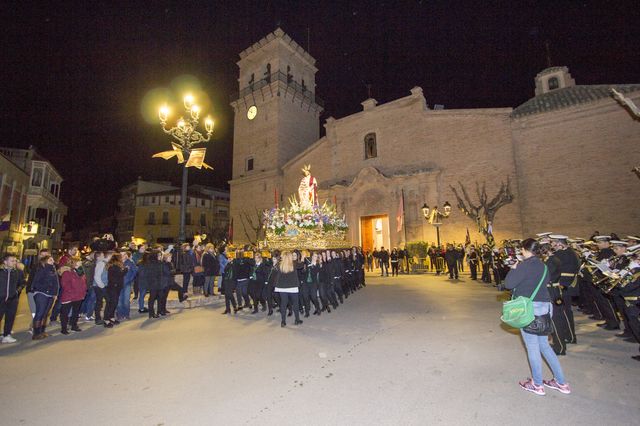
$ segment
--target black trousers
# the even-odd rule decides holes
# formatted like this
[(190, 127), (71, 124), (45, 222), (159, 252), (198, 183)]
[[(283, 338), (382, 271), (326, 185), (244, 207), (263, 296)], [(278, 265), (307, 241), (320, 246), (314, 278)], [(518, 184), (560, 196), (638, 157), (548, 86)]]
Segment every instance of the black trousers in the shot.
[(554, 304), (553, 309), (552, 317), (551, 317), (553, 328), (551, 336), (552, 340), (551, 346), (556, 354), (562, 354), (566, 353), (566, 345), (567, 339), (570, 339), (569, 325), (563, 312), (563, 306), (557, 302), (562, 302), (562, 295), (559, 287), (547, 286), (548, 291), (552, 302)]
[[(103, 302), (108, 300), (107, 292), (107, 288), (101, 288), (97, 286), (94, 286), (94, 289), (96, 297), (95, 307), (94, 311), (95, 321), (97, 324), (102, 318), (102, 314)], [(105, 318), (108, 318), (106, 308), (105, 310)]]
[(258, 304), (262, 302), (263, 306), (265, 302), (262, 298), (262, 285), (258, 282), (254, 280), (249, 281), (248, 289), (249, 295), (251, 299), (253, 304), (254, 310), (257, 310)]
[(625, 313), (629, 319), (629, 330), (638, 343), (640, 343), (640, 321), (639, 317), (640, 313), (640, 305), (630, 302), (626, 302), (625, 307)]
[[(150, 318), (154, 316), (161, 311), (161, 300), (163, 289), (150, 289), (149, 291), (148, 308), (149, 312), (148, 313)], [(156, 303), (157, 305), (157, 312), (156, 309)]]
[(295, 316), (296, 321), (299, 321), (299, 298), (298, 293), (293, 293), (279, 292), (280, 298), (281, 299), (280, 304), (281, 321), (286, 324), (287, 306), (291, 302), (293, 312)]
[(452, 261), (454, 262), (449, 262), (447, 263), (449, 275), (450, 279), (458, 279), (458, 266), (456, 261)]
[(597, 308), (609, 327), (614, 328), (619, 327), (619, 320), (615, 312), (613, 305), (611, 301), (608, 297), (604, 295), (602, 291), (596, 287), (592, 285), (593, 290), (592, 294), (594, 297)]
[(473, 280), (477, 280), (477, 265), (475, 262), (471, 262), (469, 266), (470, 266), (471, 279)]
[(266, 303), (268, 307), (269, 313), (272, 313), (273, 311), (275, 301), (274, 300), (274, 288), (272, 285), (266, 284), (262, 286), (262, 293), (261, 298), (264, 304), (266, 301)]
[(391, 262), (392, 276), (397, 276), (399, 272), (399, 263), (397, 262), (393, 262), (393, 261)]
[(625, 301), (623, 296), (621, 296), (619, 292), (614, 289), (610, 294), (613, 304), (615, 308), (620, 314), (622, 318), (625, 330), (630, 331), (629, 319), (626, 313), (626, 306)]
[(106, 286), (106, 305), (104, 315), (105, 320), (115, 319), (115, 313), (117, 306), (119, 297), (122, 287), (110, 286)]
[(343, 298), (344, 294), (342, 288), (342, 280), (339, 276), (338, 278), (333, 278), (332, 282), (332, 286), (337, 298), (342, 305), (343, 302)]
[[(78, 319), (79, 315), (79, 311), (82, 301), (80, 300), (61, 304), (61, 311), (60, 316), (61, 324), (61, 328), (64, 332), (68, 330), (68, 325), (70, 322), (72, 329), (77, 328)], [(71, 317), (68, 316), (71, 312)]]
[(234, 309), (237, 307), (236, 300), (234, 294), (236, 287), (236, 280), (228, 280), (230, 281), (225, 281), (224, 286), (224, 290), (226, 310), (230, 312), (230, 306), (233, 305)]
[(4, 324), (3, 335), (7, 336), (11, 334), (17, 312), (19, 297), (20, 296), (16, 295), (8, 300), (4, 300), (4, 297), (0, 302), (0, 323), (4, 317)]
[(483, 263), (482, 266), (482, 276), (481, 278), (483, 282), (491, 284), (492, 283), (491, 276), (491, 268), (490, 264)]
[(572, 296), (569, 291), (563, 291), (562, 297), (563, 301), (562, 309), (567, 321), (569, 327), (570, 335), (570, 339), (566, 341), (572, 343), (577, 343), (577, 339), (575, 329), (575, 322), (572, 307)]
[(316, 311), (320, 312), (320, 306), (318, 298), (318, 287), (316, 283), (307, 283), (302, 286), (303, 300), (305, 312), (306, 315), (309, 315), (311, 303), (313, 303)]
[(385, 275), (385, 273), (388, 277), (388, 272), (389, 264), (384, 262), (381, 262), (381, 276)]

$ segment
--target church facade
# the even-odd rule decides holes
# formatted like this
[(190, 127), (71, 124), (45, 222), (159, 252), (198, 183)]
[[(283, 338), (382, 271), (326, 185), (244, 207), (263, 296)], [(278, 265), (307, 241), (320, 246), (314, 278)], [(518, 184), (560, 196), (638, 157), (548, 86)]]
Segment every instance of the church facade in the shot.
[[(255, 241), (254, 226), (260, 211), (287, 202), (287, 197), (296, 194), (304, 165), (311, 165), (311, 174), (317, 179), (319, 200), (334, 202), (349, 224), (348, 237), (353, 244), (369, 248), (401, 246), (406, 241), (436, 241), (436, 229), (425, 220), (421, 209), (424, 204), (441, 207), (448, 201), (454, 208), (440, 228), (441, 240), (463, 242), (468, 228), (472, 241), (484, 241), (474, 222), (458, 210), (451, 186), (465, 185), (472, 201), (476, 201), (476, 183), (485, 183), (490, 199), (502, 183), (509, 181), (514, 200), (497, 211), (493, 227), (496, 240), (527, 237), (537, 232), (550, 231), (588, 237), (596, 229), (603, 233), (636, 234), (640, 229), (640, 215), (636, 202), (640, 182), (630, 170), (640, 162), (640, 123), (608, 94), (612, 86), (639, 104), (640, 84), (577, 86), (566, 67), (551, 67), (535, 76), (535, 97), (515, 108), (502, 108), (437, 110), (430, 108), (421, 87), (411, 88), (405, 97), (380, 105), (373, 98), (362, 101), (362, 111), (342, 118), (325, 120), (325, 136), (319, 139), (319, 119), (323, 104), (315, 94), (315, 60), (279, 28), (240, 54), (239, 69), (239, 93), (234, 98), (234, 144), (230, 207), (236, 243)], [(399, 229), (397, 218), (404, 193), (404, 224)]]

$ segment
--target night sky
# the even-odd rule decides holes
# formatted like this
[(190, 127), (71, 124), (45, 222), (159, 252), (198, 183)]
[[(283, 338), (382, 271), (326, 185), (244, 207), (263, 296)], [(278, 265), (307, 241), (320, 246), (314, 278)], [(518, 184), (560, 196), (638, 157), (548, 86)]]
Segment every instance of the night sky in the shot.
[(175, 78), (186, 75), (194, 76), (210, 99), (207, 109), (216, 119), (215, 141), (208, 144), (207, 161), (215, 171), (192, 171), (190, 181), (225, 188), (231, 176), (233, 117), (228, 98), (237, 90), (237, 61), (240, 52), (279, 26), (317, 59), (316, 94), (326, 101), (321, 123), (330, 115), (338, 118), (361, 110), (360, 102), (368, 97), (367, 84), (380, 104), (407, 95), (413, 86), (422, 86), (429, 105), (442, 104), (447, 108), (515, 107), (533, 96), (535, 75), (550, 64), (567, 66), (578, 84), (640, 83), (640, 8), (637, 1), (465, 1), (236, 1), (222, 2), (156, 1), (2, 2), (2, 96), (1, 145), (25, 148), (32, 144), (55, 165), (64, 178), (62, 198), (69, 207), (68, 230), (115, 211), (119, 188), (138, 178), (180, 181), (180, 168), (172, 161), (149, 158), (154, 153), (171, 147), (159, 124), (146, 121), (142, 113), (144, 97), (160, 88), (180, 90)]

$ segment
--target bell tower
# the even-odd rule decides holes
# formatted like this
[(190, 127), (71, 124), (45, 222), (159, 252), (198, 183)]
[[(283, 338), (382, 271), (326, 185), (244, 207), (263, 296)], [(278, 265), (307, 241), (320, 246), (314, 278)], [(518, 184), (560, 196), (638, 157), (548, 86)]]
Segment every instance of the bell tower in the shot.
[(231, 105), (234, 110), (234, 131), (231, 191), (231, 217), (234, 221), (234, 242), (246, 242), (255, 238), (245, 236), (245, 228), (251, 233), (246, 215), (257, 221), (256, 211), (274, 207), (276, 194), (280, 204), (282, 191), (281, 166), (319, 139), (319, 116), (322, 111), (322, 101), (315, 96), (315, 59), (279, 28), (240, 53), (239, 68), (239, 92), (232, 96)]

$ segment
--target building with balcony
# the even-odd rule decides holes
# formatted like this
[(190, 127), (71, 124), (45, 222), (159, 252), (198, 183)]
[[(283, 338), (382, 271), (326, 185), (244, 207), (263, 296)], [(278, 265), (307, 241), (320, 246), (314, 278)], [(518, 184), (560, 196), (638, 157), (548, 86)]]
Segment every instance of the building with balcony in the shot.
[(67, 213), (67, 206), (59, 199), (61, 186), (63, 180), (60, 174), (50, 162), (39, 154), (31, 145), (28, 149), (21, 149), (0, 147), (0, 153), (29, 176), (29, 183), (27, 193), (25, 222), (28, 226), (24, 229), (23, 242), (25, 249), (39, 249), (43, 248), (56, 249), (62, 249), (62, 236), (64, 232), (64, 218)]
[(23, 170), (12, 162), (5, 156), (0, 153), (0, 253), (8, 252), (21, 257), (23, 253), (23, 240), (22, 233), (26, 218), (27, 208), (27, 196), (29, 185), (29, 175)]
[[(176, 243), (179, 236), (181, 192), (179, 188), (169, 190), (143, 193), (136, 195), (135, 202), (133, 228), (133, 237), (151, 243)], [(214, 240), (227, 232), (229, 221), (229, 192), (222, 190), (200, 185), (193, 185), (188, 188), (185, 223), (185, 231), (187, 239), (191, 240), (195, 235), (204, 234), (212, 236)]]
[(163, 181), (146, 181), (139, 177), (136, 181), (124, 187), (120, 191), (120, 197), (118, 201), (118, 210), (116, 216), (117, 221), (115, 238), (120, 244), (130, 240), (134, 235), (134, 223), (136, 207), (136, 196), (157, 192), (177, 190), (179, 188), (172, 185), (171, 182)]

